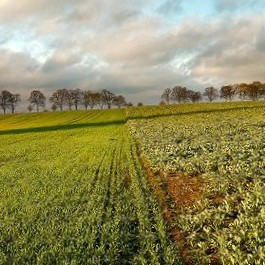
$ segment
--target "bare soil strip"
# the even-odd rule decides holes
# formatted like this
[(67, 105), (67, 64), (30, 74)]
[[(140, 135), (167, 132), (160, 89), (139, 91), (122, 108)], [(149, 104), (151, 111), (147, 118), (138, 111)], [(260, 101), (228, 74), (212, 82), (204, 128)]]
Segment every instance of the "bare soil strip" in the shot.
[[(183, 214), (203, 196), (203, 190), (206, 184), (202, 177), (198, 175), (192, 177), (184, 175), (180, 173), (175, 173), (167, 174), (161, 171), (159, 172), (155, 172), (151, 169), (143, 155), (140, 152), (138, 147), (138, 155), (141, 163), (145, 169), (149, 185), (150, 185), (158, 200), (163, 211), (163, 215), (170, 228), (170, 232), (171, 240), (177, 244), (180, 248), (180, 252), (183, 260), (185, 264), (189, 265), (193, 264), (191, 259), (189, 253), (190, 248), (186, 240), (185, 236), (185, 232), (175, 225), (175, 221), (178, 217), (179, 214)], [(212, 254), (212, 264), (219, 264), (218, 257)], [(217, 202), (220, 198), (216, 198)]]

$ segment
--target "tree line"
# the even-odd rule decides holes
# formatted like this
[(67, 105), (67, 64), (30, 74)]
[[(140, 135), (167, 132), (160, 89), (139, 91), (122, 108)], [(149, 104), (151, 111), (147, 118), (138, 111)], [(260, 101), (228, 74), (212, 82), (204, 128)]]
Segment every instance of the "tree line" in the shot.
[(203, 93), (196, 91), (190, 90), (183, 86), (176, 86), (173, 88), (165, 88), (161, 96), (161, 100), (160, 104), (168, 104), (171, 102), (183, 103), (190, 102), (199, 102), (204, 98), (211, 102), (219, 98), (225, 99), (227, 101), (231, 101), (237, 97), (242, 100), (248, 99), (251, 100), (257, 100), (265, 96), (265, 83), (261, 83), (260, 81), (255, 81), (248, 84), (244, 83), (229, 85), (225, 85), (218, 89), (212, 86), (205, 88)]
[[(255, 81), (249, 84), (244, 83), (229, 85), (225, 85), (218, 89), (212, 86), (205, 88), (203, 92), (195, 91), (189, 89), (183, 86), (176, 86), (173, 88), (167, 88), (162, 92), (160, 104), (168, 104), (172, 102), (182, 103), (189, 102), (198, 102), (203, 100), (204, 98), (211, 102), (219, 98), (225, 99), (227, 101), (231, 101), (236, 97), (242, 100), (248, 99), (249, 100), (257, 100), (265, 96), (265, 83), (261, 83), (260, 81)], [(74, 109), (77, 110), (82, 106), (86, 109), (101, 108), (110, 108), (113, 106), (120, 108), (124, 106), (132, 106), (132, 103), (127, 103), (123, 95), (117, 95), (110, 91), (105, 89), (100, 92), (91, 91), (89, 90), (83, 91), (79, 89), (59, 89), (51, 95), (48, 100), (51, 104), (51, 109), (54, 111), (58, 109), (62, 111), (66, 108), (70, 110)], [(14, 94), (7, 90), (2, 90), (0, 93), (0, 107), (5, 115), (9, 109), (13, 114), (21, 100), (20, 94)], [(37, 112), (41, 109), (45, 108), (47, 99), (41, 90), (34, 90), (30, 92), (28, 111), (36, 110)], [(144, 105), (140, 101), (137, 106)]]
[[(88, 108), (92, 109), (96, 107), (101, 108), (101, 109), (105, 107), (110, 109), (112, 105), (120, 108), (124, 106), (131, 105), (131, 103), (127, 103), (123, 95), (117, 95), (110, 91), (105, 89), (100, 92), (96, 92), (88, 90), (87, 91), (83, 91), (79, 89), (59, 89), (53, 93), (51, 97), (47, 100), (51, 103), (51, 109), (54, 111), (58, 109), (62, 111), (66, 108), (70, 110), (74, 109), (77, 110), (82, 106), (87, 110)], [(5, 115), (9, 108), (13, 114), (21, 100), (20, 94), (14, 94), (6, 90), (2, 90), (0, 93), (0, 105)], [(47, 99), (43, 92), (39, 90), (34, 90), (30, 92), (28, 111), (30, 112), (35, 109), (38, 113), (40, 109), (45, 109)]]

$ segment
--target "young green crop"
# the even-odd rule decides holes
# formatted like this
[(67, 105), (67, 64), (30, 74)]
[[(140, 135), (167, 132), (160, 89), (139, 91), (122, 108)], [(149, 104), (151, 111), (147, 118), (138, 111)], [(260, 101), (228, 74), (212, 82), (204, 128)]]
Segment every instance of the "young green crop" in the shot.
[[(143, 170), (138, 160), (134, 144), (125, 126), (113, 123), (113, 125), (77, 127), (70, 130), (64, 127), (57, 130), (34, 130), (15, 134), (9, 131), (0, 136), (1, 143), (0, 152), (0, 264), (181, 264), (176, 247), (167, 238), (166, 226), (163, 220), (160, 209), (147, 184)], [(21, 126), (29, 129), (32, 124), (38, 124), (28, 119), (28, 128), (25, 120)], [(58, 122), (55, 118), (50, 124), (62, 123), (58, 113)], [(69, 120), (72, 114), (62, 114)], [(95, 121), (100, 123), (100, 119)]]

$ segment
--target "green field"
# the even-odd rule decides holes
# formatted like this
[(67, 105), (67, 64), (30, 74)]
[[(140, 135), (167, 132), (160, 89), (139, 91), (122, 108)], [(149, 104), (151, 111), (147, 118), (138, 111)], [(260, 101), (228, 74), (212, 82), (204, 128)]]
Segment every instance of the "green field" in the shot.
[[(32, 132), (18, 133), (19, 125), (23, 128), (40, 125), (35, 114), (9, 118), (12, 122), (17, 121), (15, 133), (1, 135), (0, 160), (0, 264), (150, 264), (174, 264), (178, 260), (176, 251), (168, 240), (163, 219), (156, 201), (150, 192), (142, 169), (137, 158), (135, 147), (124, 125), (115, 124), (120, 118), (122, 111), (116, 111), (116, 120), (104, 110), (96, 121), (100, 125), (69, 129), (61, 126), (70, 123), (76, 123), (77, 113), (57, 113), (58, 125), (59, 130), (44, 130), (40, 132), (33, 128)], [(38, 116), (45, 119), (45, 125), (56, 124), (56, 114), (50, 114), (45, 113)], [(83, 112), (84, 118), (79, 120), (86, 123), (96, 120), (90, 114)], [(104, 125), (110, 118), (113, 124)]]
[[(263, 264), (265, 249), (264, 219), (265, 215), (265, 147), (264, 143), (265, 123), (265, 102), (253, 102), (151, 106), (124, 109), (0, 115), (0, 264), (185, 264), (191, 261), (196, 264)], [(184, 179), (196, 181), (199, 191), (194, 200), (189, 198), (193, 191), (189, 181), (183, 184)], [(188, 198), (187, 205), (177, 199), (182, 192), (181, 187), (185, 189), (184, 195)], [(177, 230), (186, 239), (180, 240), (172, 234)], [(175, 190), (169, 189), (174, 184)]]

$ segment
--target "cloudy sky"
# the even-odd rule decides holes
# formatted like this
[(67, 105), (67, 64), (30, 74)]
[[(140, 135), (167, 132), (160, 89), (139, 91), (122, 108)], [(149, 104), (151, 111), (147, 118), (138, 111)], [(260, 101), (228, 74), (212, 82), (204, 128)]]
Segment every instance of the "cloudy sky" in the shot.
[(127, 100), (135, 103), (142, 101), (147, 104), (159, 102), (160, 96), (164, 88), (182, 85), (195, 90), (201, 90), (210, 85), (218, 87), (224, 84), (242, 82), (265, 81), (265, 0), (113, 0), (58, 0), (54, 1), (40, 0), (0, 0), (0, 89), (8, 89), (21, 94), (23, 98), (28, 98), (31, 89), (40, 89), (48, 96), (58, 88), (77, 88), (94, 90), (109, 89), (116, 93), (121, 93), (126, 96)]

